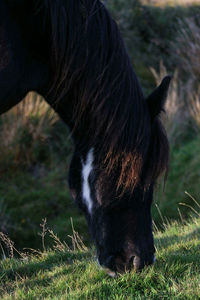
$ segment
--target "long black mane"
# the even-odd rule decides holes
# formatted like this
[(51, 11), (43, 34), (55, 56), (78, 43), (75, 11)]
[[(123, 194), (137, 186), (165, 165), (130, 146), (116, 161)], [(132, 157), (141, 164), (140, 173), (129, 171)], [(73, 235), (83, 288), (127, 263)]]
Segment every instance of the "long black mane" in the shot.
[(90, 119), (90, 126), (85, 134), (90, 137), (90, 142), (93, 146), (97, 140), (101, 141), (100, 155), (104, 172), (110, 173), (115, 168), (121, 171), (117, 185), (123, 190), (134, 188), (141, 178), (141, 169), (146, 165), (146, 173), (143, 179), (145, 187), (167, 169), (168, 159), (168, 142), (161, 122), (156, 118), (151, 126), (150, 117), (147, 104), (132, 66), (117, 26), (102, 3), (98, 0), (44, 0), (44, 5), (46, 20), (51, 29), (51, 64), (54, 77), (50, 92), (54, 92), (55, 105), (61, 101), (67, 101), (68, 95), (72, 93), (77, 107), (72, 118), (75, 120), (74, 129), (81, 120)]

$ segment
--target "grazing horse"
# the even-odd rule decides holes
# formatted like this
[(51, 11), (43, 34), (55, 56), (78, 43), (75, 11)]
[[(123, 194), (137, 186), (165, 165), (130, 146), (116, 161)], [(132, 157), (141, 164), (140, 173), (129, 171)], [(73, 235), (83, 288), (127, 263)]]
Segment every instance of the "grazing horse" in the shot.
[(155, 182), (159, 176), (167, 171), (169, 151), (168, 141), (159, 116), (164, 106), (170, 82), (170, 77), (165, 77), (162, 82), (149, 97), (145, 98), (131, 64), (125, 47), (116, 24), (101, 1), (94, 0), (0, 0), (0, 113), (5, 112), (22, 100), (29, 91), (35, 91), (43, 96), (49, 104), (59, 115), (69, 127), (71, 131), (75, 148), (69, 172), (69, 186), (72, 194), (78, 205), (85, 214), (91, 234), (96, 246), (99, 264), (105, 268), (111, 276), (129, 270), (133, 267), (137, 270), (153, 263), (155, 259), (154, 255), (155, 251), (152, 230), (151, 207)]

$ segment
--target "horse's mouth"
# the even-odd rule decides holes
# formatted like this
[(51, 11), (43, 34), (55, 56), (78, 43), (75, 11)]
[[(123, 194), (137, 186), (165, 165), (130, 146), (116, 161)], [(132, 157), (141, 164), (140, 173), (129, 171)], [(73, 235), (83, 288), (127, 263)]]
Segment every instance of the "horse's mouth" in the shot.
[(106, 274), (113, 278), (117, 277), (118, 274), (122, 274), (130, 271), (133, 270), (137, 272), (137, 271), (141, 271), (144, 267), (155, 263), (156, 259), (156, 258), (154, 255), (151, 263), (145, 263), (141, 261), (140, 257), (136, 256), (133, 256), (130, 261), (128, 265), (122, 269), (122, 268), (117, 269), (117, 271), (114, 271), (110, 269), (107, 267), (102, 266), (102, 267)]

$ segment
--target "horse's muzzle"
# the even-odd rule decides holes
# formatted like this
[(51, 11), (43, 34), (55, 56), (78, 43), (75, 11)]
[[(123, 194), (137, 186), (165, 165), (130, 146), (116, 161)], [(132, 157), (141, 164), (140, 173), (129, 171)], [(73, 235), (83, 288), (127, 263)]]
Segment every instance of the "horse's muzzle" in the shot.
[(108, 275), (112, 277), (115, 277), (117, 274), (118, 273), (122, 274), (123, 273), (131, 271), (133, 268), (135, 271), (139, 271), (141, 270), (146, 266), (152, 265), (155, 261), (156, 260), (154, 255), (150, 255), (150, 257), (146, 258), (145, 259), (138, 256), (131, 256), (128, 260), (124, 261), (119, 257), (115, 257), (111, 255), (111, 256), (108, 257), (105, 262), (101, 262), (100, 264)]

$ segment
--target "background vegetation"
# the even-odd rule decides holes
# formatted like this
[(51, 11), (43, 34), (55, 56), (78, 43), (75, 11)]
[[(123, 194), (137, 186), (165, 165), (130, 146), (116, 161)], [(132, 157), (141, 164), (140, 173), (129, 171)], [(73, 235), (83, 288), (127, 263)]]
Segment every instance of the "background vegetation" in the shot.
[[(42, 299), (50, 295), (50, 299), (59, 295), (60, 299), (66, 299), (66, 293), (73, 299), (128, 299), (149, 297), (159, 299), (164, 297), (172, 299), (200, 299), (199, 283), (200, 247), (199, 240), (200, 226), (198, 218), (188, 221), (194, 213), (199, 219), (200, 184), (199, 186), (200, 170), (200, 93), (200, 5), (199, 1), (181, 1), (182, 6), (176, 6), (177, 1), (166, 1), (112, 0), (106, 4), (119, 25), (135, 69), (147, 96), (166, 74), (173, 74), (173, 79), (166, 108), (166, 114), (163, 118), (167, 129), (171, 147), (171, 160), (168, 178), (164, 191), (162, 179), (157, 186), (153, 208), (153, 215), (158, 253), (158, 264), (140, 274), (128, 274), (113, 281), (108, 279), (91, 260), (94, 254), (94, 250), (79, 249), (76, 253), (56, 242), (58, 247), (52, 252), (36, 255), (27, 255), (21, 260), (4, 260), (0, 267), (0, 280), (3, 284), (0, 291), (8, 300), (14, 296), (18, 299)], [(73, 217), (73, 225), (87, 246), (89, 242), (86, 223), (83, 216), (74, 205), (67, 188), (67, 171), (73, 147), (67, 128), (38, 94), (30, 93), (22, 103), (0, 117), (0, 232), (6, 233), (14, 242), (17, 249), (29, 248), (40, 249), (44, 248), (40, 234), (42, 219), (47, 218), (48, 227), (63, 240), (72, 245), (71, 236), (73, 232), (70, 218)], [(10, 256), (11, 247), (3, 234), (0, 238), (0, 252), (4, 258)], [(55, 238), (47, 234), (45, 239), (45, 249), (55, 244)], [(183, 224), (168, 226), (172, 221)], [(94, 284), (89, 288), (90, 279)]]

